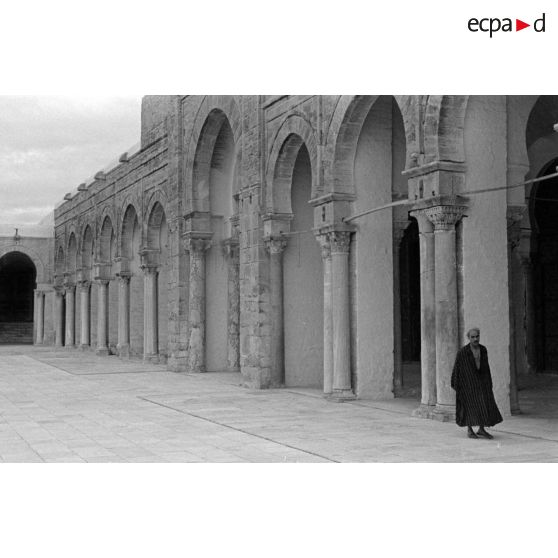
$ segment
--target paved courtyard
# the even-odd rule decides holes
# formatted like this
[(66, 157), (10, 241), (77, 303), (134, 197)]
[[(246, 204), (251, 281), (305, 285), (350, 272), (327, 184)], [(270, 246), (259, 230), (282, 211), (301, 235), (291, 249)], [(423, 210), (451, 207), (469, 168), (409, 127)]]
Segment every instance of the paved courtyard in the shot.
[(27, 346), (0, 346), (0, 461), (7, 462), (439, 462), (558, 462), (558, 377), (547, 376), (524, 380), (521, 395), (522, 415), (510, 417), (493, 429), (494, 440), (468, 440), (464, 431), (451, 424), (412, 418), (409, 413), (418, 405), (415, 399), (405, 398), (379, 402), (360, 400), (342, 404), (325, 401), (317, 390), (293, 388), (255, 391), (240, 387), (240, 375), (228, 373), (189, 375), (168, 372), (161, 366), (121, 360), (115, 357), (102, 358), (86, 352)]

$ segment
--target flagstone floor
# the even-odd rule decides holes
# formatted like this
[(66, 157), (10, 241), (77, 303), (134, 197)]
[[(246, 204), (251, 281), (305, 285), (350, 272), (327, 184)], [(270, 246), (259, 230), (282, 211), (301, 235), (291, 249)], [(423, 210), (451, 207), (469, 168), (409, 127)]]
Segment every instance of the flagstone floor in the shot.
[(97, 357), (91, 353), (32, 346), (0, 346), (0, 462), (226, 462), (558, 462), (558, 375), (522, 379), (520, 397), (523, 414), (507, 418), (493, 430), (494, 440), (469, 440), (457, 425), (414, 418), (410, 414), (417, 405), (415, 398), (400, 398), (382, 402), (361, 400), (341, 404), (325, 401), (318, 390), (290, 388), (258, 391), (240, 387), (240, 375), (231, 373), (181, 374), (166, 371), (164, 367), (115, 357)]

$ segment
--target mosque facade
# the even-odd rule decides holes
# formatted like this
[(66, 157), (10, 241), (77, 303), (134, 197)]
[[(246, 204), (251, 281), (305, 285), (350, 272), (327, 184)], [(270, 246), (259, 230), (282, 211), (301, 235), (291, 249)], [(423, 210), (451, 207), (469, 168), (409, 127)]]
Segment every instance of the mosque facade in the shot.
[(352, 399), (387, 399), (402, 394), (414, 373), (419, 387), (415, 415), (449, 421), (455, 414), (455, 396), (449, 384), (454, 358), (470, 327), (479, 327), (489, 355), (496, 400), (503, 414), (518, 413), (517, 375), (558, 371), (558, 180), (554, 176), (558, 162), (558, 96), (147, 96), (142, 101), (141, 144), (67, 195), (55, 210), (52, 238), (0, 236), (0, 281), (31, 261), (35, 269), (25, 319), (32, 317), (34, 343), (155, 362), (181, 373), (240, 372), (244, 385), (254, 389), (288, 386), (318, 388), (333, 401)]

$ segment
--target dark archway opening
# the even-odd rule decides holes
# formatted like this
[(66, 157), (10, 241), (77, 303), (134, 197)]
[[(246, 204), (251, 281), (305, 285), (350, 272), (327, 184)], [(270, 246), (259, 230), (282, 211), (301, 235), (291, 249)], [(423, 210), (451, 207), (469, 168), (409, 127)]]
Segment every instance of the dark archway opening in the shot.
[[(542, 182), (533, 190), (531, 198), (531, 214), (536, 224), (537, 233), (533, 247), (533, 254), (535, 277), (536, 346), (537, 362), (537, 370), (543, 372), (558, 373), (558, 176)], [(558, 158), (549, 163), (539, 176), (546, 176), (554, 173), (558, 162)]]
[(0, 258), (0, 343), (33, 343), (34, 290), (36, 286), (36, 268), (32, 261), (27, 255), (20, 252), (15, 251), (7, 254)]
[(421, 341), (420, 304), (420, 257), (418, 225), (416, 219), (410, 218), (410, 223), (405, 231), (401, 242), (399, 255), (400, 275), (401, 324), (402, 365), (403, 381), (402, 392), (398, 396), (421, 398), (421, 372), (420, 363)]

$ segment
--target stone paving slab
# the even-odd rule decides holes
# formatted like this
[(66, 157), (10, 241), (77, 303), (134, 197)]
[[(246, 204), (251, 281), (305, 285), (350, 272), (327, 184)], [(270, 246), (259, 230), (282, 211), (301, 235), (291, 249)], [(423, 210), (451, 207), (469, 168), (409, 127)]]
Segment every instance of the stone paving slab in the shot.
[(451, 424), (414, 418), (411, 413), (418, 403), (412, 399), (334, 403), (324, 400), (318, 390), (299, 388), (258, 391), (240, 387), (240, 375), (235, 373), (179, 374), (166, 371), (164, 367), (115, 357), (97, 357), (93, 353), (38, 347), (0, 347), (0, 462), (132, 462), (147, 463), (170, 462), (207, 462), (224, 463), (249, 462), (558, 462), (558, 378), (540, 378), (526, 382), (521, 393), (524, 415), (509, 417), (494, 429), (495, 440), (468, 440), (464, 431)]

